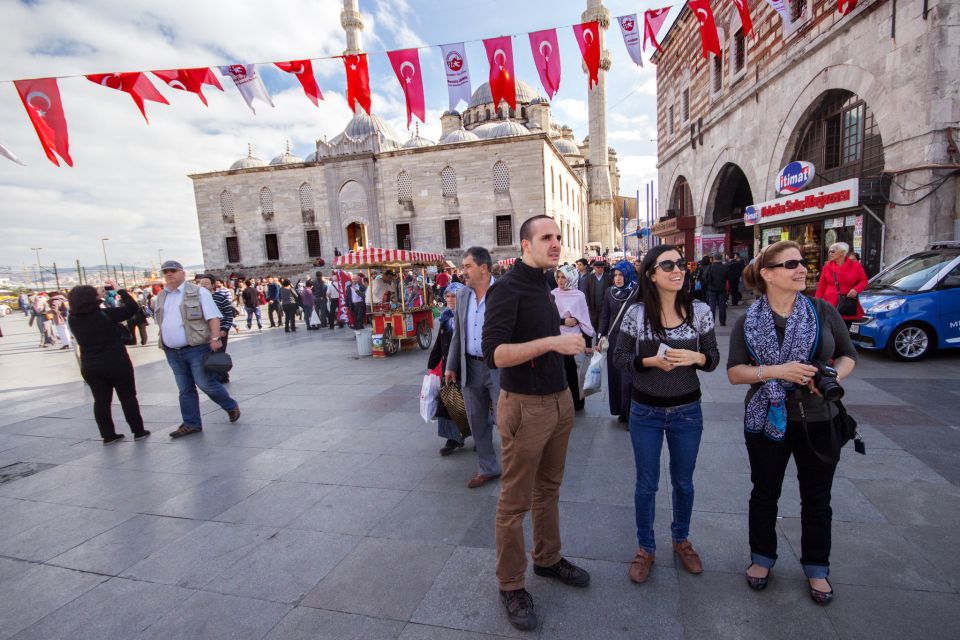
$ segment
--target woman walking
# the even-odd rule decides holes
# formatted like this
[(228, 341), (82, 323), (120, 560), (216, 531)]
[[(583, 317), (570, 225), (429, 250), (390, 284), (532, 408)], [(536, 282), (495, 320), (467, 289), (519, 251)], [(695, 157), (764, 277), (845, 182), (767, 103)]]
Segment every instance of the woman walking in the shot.
[(302, 309), (304, 322), (307, 330), (314, 330), (319, 329), (319, 324), (312, 324), (312, 317), (315, 307), (315, 297), (313, 291), (313, 285), (314, 283), (312, 279), (308, 279), (300, 292), (300, 302)]
[[(574, 265), (562, 265), (555, 271), (555, 278), (558, 286), (551, 292), (561, 319), (560, 334), (582, 333), (586, 344), (587, 353), (592, 353), (591, 346), (595, 331), (591, 323), (586, 297), (578, 287), (579, 273)], [(572, 396), (575, 410), (583, 410), (586, 401), (581, 394), (577, 359), (584, 356), (568, 356), (564, 357), (566, 377)]]
[[(616, 264), (612, 270), (612, 286), (606, 291), (599, 321), (598, 334), (605, 345), (616, 346), (620, 333), (620, 323), (623, 313), (639, 291), (636, 272), (632, 264), (625, 260)], [(630, 394), (632, 375), (617, 368), (612, 357), (608, 357), (606, 361), (608, 377), (608, 397), (610, 414), (617, 416), (618, 422), (627, 424), (631, 399)]]
[(293, 288), (289, 279), (282, 279), (282, 287), (280, 291), (280, 303), (282, 308), (285, 321), (285, 332), (296, 332), (296, 312), (299, 306), (299, 299), (296, 292)]
[(866, 288), (868, 281), (866, 274), (861, 264), (858, 260), (848, 258), (849, 250), (849, 244), (842, 242), (837, 242), (830, 246), (828, 252), (829, 260), (823, 267), (817, 290), (815, 295), (838, 309), (847, 327), (855, 320), (863, 317), (864, 313), (857, 296)]
[[(456, 304), (456, 293), (465, 285), (458, 283), (452, 283), (446, 287), (444, 295), (446, 307), (438, 319), (439, 329), (435, 342), (428, 359), (428, 370), (433, 370), (441, 363), (440, 372), (447, 371), (446, 362), (454, 328)], [(438, 435), (446, 440), (444, 446), (439, 450), (442, 457), (452, 454), (456, 449), (464, 447), (464, 437), (460, 432), (457, 426), (450, 417), (442, 402), (438, 402), (436, 417), (438, 418)]]
[(638, 550), (629, 570), (630, 579), (636, 583), (646, 582), (655, 559), (654, 525), (656, 492), (658, 488), (662, 442), (666, 436), (670, 457), (670, 472), (673, 494), (672, 548), (684, 569), (693, 574), (703, 573), (702, 561), (688, 539), (694, 496), (693, 478), (703, 427), (698, 371), (713, 371), (720, 362), (713, 317), (707, 304), (692, 300), (684, 286), (686, 263), (675, 246), (661, 245), (649, 251), (641, 262), (640, 299), (625, 312), (614, 354), (615, 365), (633, 380), (629, 425), (637, 472), (635, 498)]
[(745, 436), (753, 486), (749, 503), (749, 540), (752, 560), (745, 577), (753, 590), (765, 589), (777, 557), (776, 522), (782, 483), (791, 454), (796, 464), (801, 502), (801, 562), (809, 583), (809, 596), (821, 606), (831, 603), (834, 589), (828, 579), (831, 542), (831, 491), (836, 465), (816, 452), (831, 450), (835, 413), (816, 388), (817, 366), (831, 363), (840, 382), (854, 370), (856, 353), (841, 315), (827, 301), (804, 297), (807, 272), (799, 244), (783, 240), (765, 248), (744, 271), (744, 282), (760, 296), (733, 328), (727, 367), (730, 383), (751, 385), (746, 395)]
[(121, 307), (100, 309), (102, 300), (93, 286), (81, 285), (72, 289), (68, 295), (71, 312), (69, 318), (70, 328), (80, 348), (81, 375), (89, 386), (94, 397), (94, 416), (105, 446), (123, 439), (125, 435), (116, 433), (111, 411), (111, 406), (114, 390), (119, 398), (125, 419), (136, 440), (149, 436), (151, 431), (145, 430), (137, 399), (134, 370), (121, 336), (121, 323), (139, 311), (139, 305), (125, 289), (118, 292), (118, 299), (123, 302)]

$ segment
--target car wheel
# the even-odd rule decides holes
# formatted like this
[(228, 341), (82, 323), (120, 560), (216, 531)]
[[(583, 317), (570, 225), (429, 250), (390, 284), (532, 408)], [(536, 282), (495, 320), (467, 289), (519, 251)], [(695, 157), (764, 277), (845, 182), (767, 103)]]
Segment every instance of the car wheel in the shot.
[(919, 324), (907, 324), (898, 328), (891, 336), (888, 342), (887, 350), (890, 355), (899, 360), (906, 361), (916, 361), (925, 357), (933, 347), (933, 338), (929, 329)]

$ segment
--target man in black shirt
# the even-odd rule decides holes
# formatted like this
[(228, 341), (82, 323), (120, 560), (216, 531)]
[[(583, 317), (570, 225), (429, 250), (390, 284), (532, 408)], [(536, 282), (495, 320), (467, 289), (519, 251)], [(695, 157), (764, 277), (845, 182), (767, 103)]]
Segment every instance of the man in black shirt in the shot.
[(560, 554), (559, 491), (563, 476), (568, 441), (574, 417), (572, 398), (567, 388), (563, 356), (581, 354), (586, 348), (581, 333), (560, 335), (561, 321), (543, 270), (558, 266), (561, 248), (560, 229), (550, 216), (538, 215), (524, 222), (520, 230), (522, 256), (510, 271), (494, 283), (488, 291), (482, 341), (483, 355), (488, 367), (500, 369), (501, 389), (497, 405), (498, 431), (501, 438), (502, 460), (501, 491), (496, 513), (497, 580), (509, 620), (517, 629), (530, 630), (538, 626), (532, 598), (523, 586), (527, 562), (522, 523), (526, 513), (532, 510), (534, 572), (538, 575), (556, 578), (572, 586), (584, 587), (589, 584), (590, 574), (566, 561)]
[(584, 276), (580, 281), (586, 281), (581, 290), (584, 292), (586, 299), (591, 321), (593, 327), (599, 326), (599, 317), (602, 310), (606, 291), (609, 287), (611, 283), (610, 277), (605, 270), (606, 263), (600, 260), (595, 260), (592, 265), (592, 272)]
[(706, 272), (704, 282), (707, 293), (707, 300), (716, 323), (718, 312), (720, 326), (726, 326), (726, 310), (728, 271), (727, 265), (723, 263), (720, 254), (715, 254)]
[(745, 264), (738, 253), (734, 253), (730, 255), (730, 260), (727, 265), (728, 271), (728, 281), (731, 303), (732, 306), (738, 306), (740, 299), (740, 283)]

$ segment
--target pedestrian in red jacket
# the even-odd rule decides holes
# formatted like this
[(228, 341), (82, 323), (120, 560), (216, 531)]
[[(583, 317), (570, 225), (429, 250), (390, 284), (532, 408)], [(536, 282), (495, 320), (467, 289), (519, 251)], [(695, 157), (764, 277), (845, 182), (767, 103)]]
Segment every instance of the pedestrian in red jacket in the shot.
[(841, 314), (849, 327), (850, 321), (863, 317), (864, 313), (857, 299), (859, 295), (867, 286), (867, 276), (860, 262), (848, 257), (850, 246), (842, 241), (829, 246), (829, 260), (824, 264), (815, 297), (823, 299), (836, 308), (842, 295), (856, 300), (855, 313), (846, 313), (841, 308)]

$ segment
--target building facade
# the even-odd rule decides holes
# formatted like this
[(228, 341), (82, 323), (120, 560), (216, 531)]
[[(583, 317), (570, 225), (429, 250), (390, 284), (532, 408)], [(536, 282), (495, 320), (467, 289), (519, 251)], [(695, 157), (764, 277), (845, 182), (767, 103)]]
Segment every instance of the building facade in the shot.
[[(958, 126), (960, 111), (960, 3), (942, 3), (920, 11), (920, 6), (886, 0), (864, 0), (847, 16), (839, 15), (835, 0), (785, 0), (789, 21), (761, 0), (748, 0), (756, 37), (745, 35), (735, 3), (714, 5), (723, 56), (702, 57), (698, 20), (686, 7), (664, 37), (657, 55), (659, 220), (653, 232), (665, 240), (684, 244), (696, 258), (707, 248), (740, 252), (749, 257), (761, 247), (783, 238), (801, 243), (814, 287), (829, 244), (844, 240), (860, 255), (869, 274), (935, 240), (954, 239), (958, 231)], [(779, 170), (796, 161), (812, 163), (815, 177), (799, 191), (778, 194)]]

